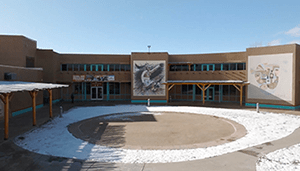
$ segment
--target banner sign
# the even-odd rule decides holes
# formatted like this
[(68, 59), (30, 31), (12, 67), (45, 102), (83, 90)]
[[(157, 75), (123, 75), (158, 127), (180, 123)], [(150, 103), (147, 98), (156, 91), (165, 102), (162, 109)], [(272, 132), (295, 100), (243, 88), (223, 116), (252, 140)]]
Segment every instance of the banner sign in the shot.
[(113, 81), (115, 80), (115, 76), (113, 75), (73, 75), (73, 82), (96, 82), (109, 81)]

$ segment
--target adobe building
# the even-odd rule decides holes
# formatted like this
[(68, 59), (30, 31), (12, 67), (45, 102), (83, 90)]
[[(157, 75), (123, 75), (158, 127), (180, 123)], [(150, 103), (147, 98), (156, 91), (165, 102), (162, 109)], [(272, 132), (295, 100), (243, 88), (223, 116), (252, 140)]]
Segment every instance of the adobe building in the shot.
[[(53, 91), (53, 103), (61, 100), (70, 101), (72, 93), (76, 101), (130, 101), (134, 103), (145, 103), (150, 99), (151, 103), (166, 103), (176, 101), (194, 101), (224, 103), (239, 103), (246, 106), (254, 106), (259, 102), (261, 107), (266, 107), (288, 109), (298, 109), (300, 105), (299, 91), (300, 77), (300, 46), (296, 44), (262, 47), (248, 48), (243, 52), (200, 54), (187, 54), (175, 55), (164, 52), (134, 52), (124, 55), (102, 54), (70, 54), (58, 53), (50, 49), (38, 49), (36, 41), (23, 36), (0, 35), (0, 81), (21, 81), (69, 84), (69, 88)], [(30, 110), (30, 96), (17, 92), (11, 103), (11, 116), (15, 116)], [(46, 103), (48, 94), (44, 92), (37, 95), (37, 105), (41, 107)], [(0, 103), (0, 110), (4, 105)]]

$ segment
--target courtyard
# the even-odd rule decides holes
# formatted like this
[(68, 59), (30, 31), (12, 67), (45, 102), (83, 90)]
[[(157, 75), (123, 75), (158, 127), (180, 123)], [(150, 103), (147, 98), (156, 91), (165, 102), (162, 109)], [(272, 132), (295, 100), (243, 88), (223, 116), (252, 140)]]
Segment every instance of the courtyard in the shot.
[[(300, 124), (297, 111), (290, 111), (293, 115), (274, 113), (270, 110), (263, 109), (259, 114), (248, 108), (230, 109), (209, 107), (175, 106), (153, 106), (149, 107), (142, 105), (123, 104), (112, 106), (83, 106), (79, 104), (76, 106), (66, 103), (64, 107), (66, 111), (62, 117), (57, 117), (38, 126), (1, 143), (2, 148), (8, 144), (16, 150), (14, 157), (18, 156), (21, 164), (30, 155), (34, 162), (24, 164), (28, 166), (23, 170), (34, 170), (32, 166), (45, 170), (55, 167), (61, 170), (95, 170), (100, 169), (109, 170), (183, 170), (187, 167), (191, 170), (199, 170), (198, 164), (204, 170), (263, 170), (298, 169), (297, 145), (299, 141), (294, 136), (300, 134), (298, 128)], [(15, 158), (9, 158), (5, 154), (2, 158), (1, 166), (5, 170), (18, 169), (16, 164), (9, 165)], [(54, 113), (59, 114), (58, 103), (54, 108)], [(17, 155), (21, 151), (27, 154), (21, 157)], [(287, 150), (292, 151), (296, 154), (286, 153)], [(279, 149), (275, 154), (269, 153)], [(289, 149), (281, 149), (295, 145)]]

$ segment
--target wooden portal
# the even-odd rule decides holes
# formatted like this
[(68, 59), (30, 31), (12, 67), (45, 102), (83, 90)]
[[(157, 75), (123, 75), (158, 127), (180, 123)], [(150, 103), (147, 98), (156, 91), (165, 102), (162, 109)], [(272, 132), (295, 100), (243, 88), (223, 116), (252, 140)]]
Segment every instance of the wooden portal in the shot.
[(233, 85), (240, 93), (240, 106), (242, 106), (243, 102), (243, 88), (245, 85), (249, 85), (249, 83), (245, 83), (241, 81), (239, 81), (243, 83), (235, 83), (233, 82), (231, 83), (225, 80), (224, 82), (219, 82), (221, 81), (216, 82), (212, 81), (206, 81), (210, 83), (201, 83), (201, 81), (189, 82), (182, 81), (182, 82), (177, 81), (175, 82), (168, 82), (163, 84), (166, 84), (168, 88), (167, 89), (167, 102), (169, 102), (169, 91), (176, 85), (196, 85), (200, 88), (202, 92), (202, 96), (203, 104), (205, 104), (205, 91), (212, 85)]

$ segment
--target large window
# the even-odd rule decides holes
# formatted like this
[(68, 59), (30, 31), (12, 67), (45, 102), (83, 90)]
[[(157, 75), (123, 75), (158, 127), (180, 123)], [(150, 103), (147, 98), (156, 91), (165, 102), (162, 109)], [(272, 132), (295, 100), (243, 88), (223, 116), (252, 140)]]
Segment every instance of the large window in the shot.
[(182, 94), (193, 94), (193, 85), (182, 85)]
[(170, 71), (189, 71), (189, 65), (170, 65)]
[[(61, 64), (61, 71), (129, 71), (131, 70), (131, 66), (128, 64)], [(29, 64), (28, 65), (29, 67)]]
[(109, 85), (109, 94), (113, 94), (112, 95), (116, 94), (120, 94), (120, 83), (110, 82)]
[[(226, 63), (220, 64), (222, 63), (217, 63), (215, 64), (192, 64), (191, 67), (191, 71), (210, 71), (233, 70), (246, 70), (246, 63)], [(189, 65), (170, 65), (170, 71), (189, 71)]]

